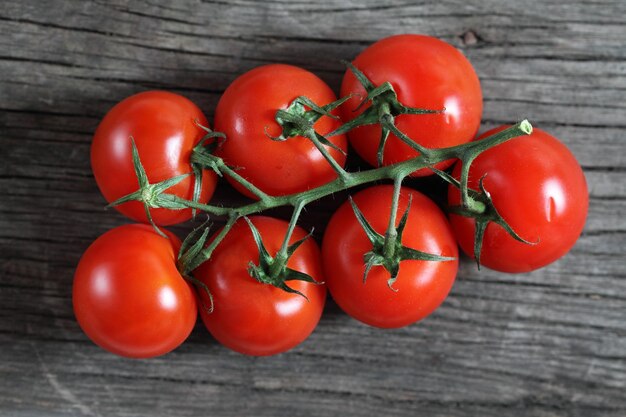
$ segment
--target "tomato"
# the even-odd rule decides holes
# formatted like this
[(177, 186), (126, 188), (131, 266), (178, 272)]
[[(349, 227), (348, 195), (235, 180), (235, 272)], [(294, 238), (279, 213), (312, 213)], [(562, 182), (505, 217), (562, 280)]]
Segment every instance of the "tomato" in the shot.
[[(479, 80), (472, 66), (462, 53), (447, 43), (432, 37), (422, 35), (406, 34), (385, 38), (369, 46), (352, 63), (377, 86), (389, 81), (397, 94), (399, 102), (406, 106), (432, 110), (446, 109), (441, 114), (400, 115), (395, 118), (395, 123), (398, 128), (416, 142), (428, 148), (439, 148), (452, 146), (472, 141), (479, 128), (482, 110), (482, 95)], [(377, 166), (377, 153), (382, 128), (377, 124), (357, 128), (347, 133), (350, 143), (359, 155), (372, 165)], [(350, 120), (362, 113), (368, 106), (356, 109), (367, 93), (352, 72), (347, 69), (340, 89), (342, 97), (353, 93), (352, 98), (342, 106), (343, 120)], [(383, 156), (383, 165), (390, 165), (415, 157), (417, 153), (394, 135), (390, 133)], [(433, 174), (428, 168), (415, 171), (414, 176), (424, 176)], [(445, 161), (434, 166), (442, 170), (451, 165), (454, 161)]]
[[(239, 220), (217, 247), (208, 261), (203, 264), (194, 272), (194, 276), (206, 284), (214, 297), (214, 310), (210, 315), (201, 309), (201, 317), (207, 329), (220, 343), (237, 352), (256, 356), (277, 354), (291, 349), (306, 339), (315, 328), (321, 316), (326, 296), (325, 285), (295, 280), (287, 281), (287, 285), (305, 295), (308, 300), (298, 294), (290, 293), (271, 285), (259, 282), (248, 273), (249, 262), (259, 265), (259, 252), (248, 224)], [(307, 239), (294, 253), (287, 263), (288, 267), (307, 274), (319, 282), (324, 282), (318, 245), (311, 239)], [(271, 256), (275, 255), (281, 245), (288, 226), (287, 222), (270, 217), (256, 216), (249, 218), (260, 232), (264, 245)], [(307, 234), (297, 226), (292, 236), (292, 243), (302, 238)]]
[[(336, 100), (336, 96), (324, 82), (312, 73), (294, 66), (275, 64), (258, 67), (240, 76), (226, 89), (217, 106), (215, 114), (215, 129), (226, 134), (227, 138), (218, 153), (228, 165), (239, 168), (238, 173), (266, 193), (273, 196), (296, 193), (328, 183), (338, 176), (309, 139), (298, 136), (280, 142), (271, 140), (266, 134), (276, 137), (281, 134), (281, 128), (275, 120), (276, 110), (285, 109), (299, 96), (306, 96), (321, 107)], [(324, 116), (314, 124), (315, 131), (323, 135), (339, 127), (340, 121)], [(344, 134), (327, 139), (345, 152), (347, 148), (347, 140)], [(342, 167), (345, 163), (345, 155), (333, 148), (326, 147), (329, 153)], [(254, 199), (254, 196), (229, 177), (230, 182), (237, 190)]]
[[(575, 243), (584, 226), (588, 207), (588, 192), (584, 174), (576, 159), (564, 144), (546, 132), (535, 128), (531, 135), (515, 138), (482, 153), (471, 165), (468, 186), (478, 191), (478, 181), (485, 173), (484, 185), (492, 200), (497, 211), (519, 236), (528, 241), (537, 243), (531, 245), (516, 241), (501, 226), (491, 223), (486, 227), (480, 259), (482, 265), (499, 271), (515, 273), (532, 271), (549, 264), (565, 255)], [(474, 219), (457, 215), (450, 215), (451, 224), (461, 247), (470, 257), (474, 255)], [(448, 199), (450, 205), (460, 205), (460, 190), (450, 185)], [(482, 138), (504, 129), (509, 126), (502, 126), (482, 134)], [(456, 179), (460, 177), (461, 167), (458, 163), (453, 172)]]
[[(191, 151), (205, 133), (194, 121), (208, 128), (207, 120), (198, 107), (182, 96), (164, 91), (147, 91), (127, 98), (116, 105), (108, 112), (98, 127), (94, 136), (91, 149), (91, 163), (95, 178), (100, 190), (109, 203), (137, 190), (139, 186), (133, 166), (130, 136), (134, 138), (143, 165), (150, 183), (157, 183), (176, 176), (192, 172), (190, 161)], [(159, 208), (150, 210), (156, 225), (171, 225), (190, 219), (192, 214), (190, 209), (174, 210)], [(116, 206), (116, 209), (131, 219), (142, 222), (148, 222), (142, 202), (132, 201)], [(189, 200), (193, 199), (194, 176), (192, 175), (165, 191)], [(213, 193), (218, 178), (215, 173), (204, 169), (200, 201), (207, 202)]]
[[(350, 204), (346, 201), (333, 215), (328, 225), (323, 239), (322, 254), (327, 286), (333, 298), (344, 311), (354, 318), (369, 325), (384, 328), (395, 328), (405, 326), (429, 316), (443, 301), (453, 285), (458, 267), (458, 260), (446, 261), (423, 261), (407, 260), (401, 261), (398, 277), (393, 285), (394, 291), (388, 287), (389, 272), (381, 266), (374, 266), (363, 283), (363, 275), (365, 270), (364, 256), (373, 246), (358, 221)], [(458, 249), (446, 217), (432, 201), (417, 191), (402, 187), (399, 199), (397, 224), (407, 207), (410, 197), (412, 201), (402, 240), (404, 246), (432, 254), (457, 258)], [(389, 219), (394, 186), (381, 185), (368, 188), (356, 194), (352, 199), (376, 232), (384, 236)]]
[(82, 257), (75, 273), (73, 288), (74, 313), (82, 329), (93, 342), (112, 353), (131, 358), (146, 358), (162, 355), (176, 348), (186, 339), (194, 327), (197, 316), (197, 305), (194, 291), (177, 271), (176, 260), (180, 242), (173, 234), (166, 232), (169, 239), (162, 237), (148, 225), (132, 224), (114, 228), (101, 236), (91, 244)]

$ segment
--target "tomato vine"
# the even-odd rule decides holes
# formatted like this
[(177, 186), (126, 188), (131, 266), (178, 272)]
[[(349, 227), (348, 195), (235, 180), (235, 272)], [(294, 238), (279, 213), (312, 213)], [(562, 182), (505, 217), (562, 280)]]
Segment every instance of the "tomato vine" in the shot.
[[(284, 289), (287, 275), (291, 273), (286, 264), (294, 248), (288, 244), (303, 209), (307, 204), (336, 192), (385, 179), (394, 180), (394, 195), (388, 227), (384, 236), (370, 233), (375, 253), (363, 262), (369, 267), (382, 264), (390, 273), (389, 287), (395, 281), (401, 259), (412, 259), (445, 261), (450, 258), (404, 249), (399, 241), (402, 228), (395, 225), (399, 193), (403, 180), (416, 170), (428, 168), (448, 182), (460, 188), (462, 205), (451, 209), (455, 213), (476, 219), (478, 225), (475, 237), (476, 259), (479, 263), (481, 242), (486, 224), (492, 221), (502, 226), (514, 238), (523, 241), (498, 213), (482, 183), (478, 191), (468, 188), (468, 175), (471, 164), (482, 152), (518, 136), (532, 134), (532, 125), (525, 120), (481, 140), (444, 148), (427, 148), (420, 145), (397, 128), (393, 117), (404, 113), (415, 115), (442, 112), (438, 110), (409, 108), (399, 103), (392, 85), (387, 82), (377, 87), (360, 71), (351, 64), (347, 64), (368, 93), (361, 105), (370, 104), (365, 112), (325, 136), (315, 131), (313, 124), (322, 117), (335, 117), (330, 112), (345, 102), (349, 96), (324, 105), (316, 104), (306, 97), (298, 97), (285, 109), (276, 109), (275, 121), (282, 127), (282, 133), (275, 138), (266, 133), (268, 140), (310, 140), (337, 174), (337, 178), (329, 183), (298, 193), (280, 196), (269, 195), (241, 176), (220, 157), (213, 153), (222, 140), (228, 140), (224, 135), (202, 126), (207, 134), (192, 151), (191, 162), (196, 180), (193, 200), (165, 192), (170, 188), (192, 174), (181, 175), (155, 184), (148, 183), (135, 143), (131, 141), (133, 161), (140, 189), (113, 202), (111, 206), (137, 200), (143, 204), (149, 221), (159, 233), (163, 234), (150, 216), (150, 208), (164, 208), (174, 210), (190, 209), (228, 218), (225, 227), (206, 245), (209, 226), (205, 224), (186, 238), (179, 255), (179, 268), (182, 275), (198, 286), (192, 272), (207, 260), (238, 219), (280, 206), (293, 206), (293, 212), (281, 247), (274, 257), (264, 251), (261, 238), (255, 239), (261, 255), (260, 263), (249, 268), (250, 276)], [(359, 126), (376, 123), (381, 125), (382, 133), (378, 149), (379, 167), (357, 172), (348, 172), (337, 163), (328, 152), (327, 147), (334, 147), (327, 137), (347, 132)], [(220, 176), (228, 176), (256, 197), (258, 201), (237, 207), (226, 207), (198, 202), (201, 186), (202, 170), (212, 170)], [(389, 166), (380, 166), (385, 144), (390, 132), (419, 153), (416, 157)], [(435, 164), (457, 158), (462, 164), (460, 180), (456, 180), (446, 173), (435, 168)], [(308, 276), (293, 277), (293, 273), (289, 279), (311, 280)], [(367, 222), (361, 222), (362, 227), (368, 232)], [(352, 206), (358, 218), (358, 207)]]

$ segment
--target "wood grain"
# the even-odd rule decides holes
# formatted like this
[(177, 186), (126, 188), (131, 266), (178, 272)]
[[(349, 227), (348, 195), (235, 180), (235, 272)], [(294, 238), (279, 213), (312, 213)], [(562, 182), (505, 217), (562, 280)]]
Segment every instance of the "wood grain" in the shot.
[[(437, 2), (396, 0), (254, 1), (32, 1), (4, 0), (0, 9), (0, 368), (0, 416), (307, 416), (320, 415), (449, 416), (625, 416), (626, 412), (626, 126), (624, 95), (626, 91), (626, 3), (619, 0), (574, 1), (448, 0)], [(485, 98), (484, 129), (525, 117), (561, 138), (575, 153), (585, 170), (592, 198), (586, 230), (569, 256), (536, 273), (511, 276), (476, 269), (465, 259), (456, 284), (444, 305), (420, 325), (382, 332), (349, 320), (331, 301), (317, 331), (300, 348), (272, 358), (247, 358), (220, 347), (200, 325), (180, 349), (164, 357), (147, 361), (122, 360), (95, 347), (78, 328), (71, 310), (71, 278), (81, 253), (101, 232), (125, 222), (119, 214), (106, 210), (89, 168), (90, 138), (101, 117), (116, 101), (141, 90), (157, 88), (178, 92), (192, 99), (211, 117), (222, 90), (239, 74), (262, 63), (287, 62), (315, 71), (336, 90), (344, 70), (338, 60), (350, 58), (376, 39), (403, 31), (435, 35), (459, 47), (472, 61), (481, 79)], [(317, 203), (303, 223), (321, 229), (343, 196)], [(225, 187), (218, 193), (222, 201), (236, 203), (239, 199)], [(437, 196), (432, 180), (424, 185)], [(183, 234), (189, 226), (174, 229)]]

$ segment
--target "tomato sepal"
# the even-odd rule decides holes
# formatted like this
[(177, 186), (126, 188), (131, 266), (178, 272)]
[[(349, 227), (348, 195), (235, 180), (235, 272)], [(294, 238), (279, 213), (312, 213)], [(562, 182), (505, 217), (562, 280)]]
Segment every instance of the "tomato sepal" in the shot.
[[(452, 261), (457, 258), (443, 256), (420, 251), (412, 248), (407, 247), (402, 244), (402, 236), (407, 222), (412, 200), (410, 196), (407, 207), (401, 218), (397, 227), (395, 227), (395, 233), (384, 236), (377, 232), (373, 228), (351, 197), (348, 197), (356, 218), (373, 246), (371, 251), (364, 253), (364, 262), (365, 268), (363, 276), (363, 284), (365, 284), (369, 273), (374, 266), (382, 266), (389, 272), (390, 276), (387, 282), (388, 287), (393, 291), (397, 291), (393, 286), (398, 276), (400, 268), (400, 263), (405, 260), (440, 261)], [(397, 210), (396, 206), (391, 210)]]
[(139, 187), (137, 191), (126, 195), (108, 204), (106, 208), (113, 207), (131, 201), (138, 201), (143, 204), (147, 219), (158, 234), (163, 237), (168, 238), (168, 236), (157, 226), (152, 217), (150, 210), (152, 208), (164, 208), (176, 210), (180, 210), (188, 208), (188, 206), (179, 201), (178, 197), (174, 195), (163, 193), (168, 189), (179, 183), (191, 174), (182, 174), (154, 184), (150, 184), (145, 170), (140, 160), (139, 154), (133, 137), (131, 135), (132, 160)]
[(330, 147), (346, 156), (346, 152), (315, 130), (314, 125), (321, 117), (325, 116), (335, 119), (340, 119), (330, 112), (335, 109), (351, 98), (351, 95), (344, 97), (323, 106), (318, 105), (306, 96), (300, 96), (293, 100), (285, 110), (281, 109), (277, 110), (275, 117), (275, 121), (281, 128), (281, 133), (277, 136), (270, 135), (268, 131), (268, 126), (265, 126), (265, 135), (272, 140), (277, 141), (285, 141), (291, 138), (302, 137), (310, 140), (339, 176), (341, 179), (346, 179), (348, 175), (341, 165), (331, 156), (326, 147)]
[[(460, 205), (450, 206), (447, 210), (451, 213), (475, 219), (474, 252), (474, 257), (478, 270), (481, 267), (480, 258), (484, 236), (487, 227), (490, 222), (497, 224), (503, 228), (511, 237), (520, 242), (531, 245), (536, 245), (539, 241), (533, 242), (522, 238), (504, 219), (497, 210), (489, 193), (484, 186), (484, 181), (486, 174), (479, 179), (479, 191), (468, 188), (468, 196), (474, 204), (472, 206), (466, 205)], [(461, 189), (461, 182), (446, 172), (431, 167), (430, 169), (447, 182), (457, 188)]]
[(182, 274), (187, 273), (188, 269), (187, 266), (192, 260), (198, 256), (205, 245), (209, 233), (212, 226), (208, 217), (206, 221), (196, 228), (194, 228), (190, 234), (185, 238), (181, 245), (178, 255), (178, 267)]
[[(206, 132), (205, 136), (199, 141), (197, 145), (193, 148), (191, 158), (191, 165), (194, 178), (194, 187), (192, 197), (192, 202), (199, 202), (202, 188), (202, 171), (205, 167), (193, 159), (199, 149), (205, 150), (206, 142), (217, 137), (218, 140), (210, 142), (211, 153), (219, 144), (221, 140), (225, 139), (226, 137), (224, 133), (214, 131), (207, 127), (201, 124), (199, 120), (195, 118), (194, 122), (198, 127)], [(192, 210), (192, 218), (195, 219), (197, 212), (197, 208), (193, 207)], [(218, 176), (222, 176), (221, 171), (214, 169), (213, 170)]]
[[(277, 110), (275, 120), (281, 128), (281, 132), (279, 136), (273, 136), (268, 133), (268, 126), (264, 127), (266, 136), (275, 141), (284, 141), (288, 139), (300, 136), (309, 138), (314, 133), (320, 141), (345, 155), (345, 151), (328, 140), (314, 129), (314, 124), (323, 116), (329, 117), (338, 120), (338, 116), (332, 114), (331, 111), (338, 107), (352, 97), (350, 96), (344, 97), (321, 107), (305, 96), (299, 96), (291, 102), (287, 108)], [(307, 106), (310, 110), (305, 110)]]
[(436, 110), (408, 107), (399, 102), (397, 95), (391, 83), (387, 81), (379, 86), (375, 86), (364, 73), (351, 63), (347, 61), (342, 61), (351, 71), (368, 94), (360, 103), (354, 111), (358, 110), (370, 101), (370, 106), (358, 116), (328, 134), (330, 136), (346, 133), (360, 126), (370, 125), (379, 123), (381, 127), (381, 135), (377, 152), (377, 158), (378, 166), (382, 166), (385, 146), (390, 133), (394, 133), (397, 137), (415, 150), (425, 155), (429, 155), (429, 150), (418, 144), (400, 131), (395, 125), (395, 117), (401, 115), (417, 115), (442, 113), (446, 109)]
[(285, 283), (288, 281), (298, 280), (317, 284), (322, 284), (309, 275), (300, 271), (287, 267), (287, 261), (293, 254), (305, 241), (311, 237), (312, 231), (303, 238), (287, 246), (285, 251), (279, 251), (275, 257), (271, 256), (263, 243), (262, 238), (256, 226), (246, 217), (243, 217), (249, 226), (253, 236), (254, 241), (259, 251), (259, 263), (258, 265), (251, 261), (248, 266), (248, 272), (252, 278), (256, 279), (260, 283), (272, 285), (284, 291), (302, 296), (308, 301), (308, 297), (301, 292), (290, 287)]

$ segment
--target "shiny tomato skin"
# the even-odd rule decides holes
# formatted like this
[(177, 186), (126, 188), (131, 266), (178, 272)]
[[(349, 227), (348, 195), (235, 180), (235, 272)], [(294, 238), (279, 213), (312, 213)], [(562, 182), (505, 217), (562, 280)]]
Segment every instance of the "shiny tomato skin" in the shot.
[(176, 266), (176, 255), (181, 243), (177, 237), (167, 231), (169, 239), (159, 236), (149, 225), (131, 224), (115, 228), (102, 235), (92, 243), (83, 255), (75, 273), (73, 288), (73, 303), (75, 315), (82, 329), (92, 341), (107, 351), (129, 358), (148, 358), (165, 354), (179, 346), (188, 336), (194, 327), (197, 317), (197, 304), (194, 291), (178, 272)]
[[(304, 341), (312, 332), (320, 319), (326, 298), (326, 285), (293, 280), (286, 282), (289, 286), (305, 294), (309, 301), (299, 295), (287, 292), (268, 284), (264, 284), (251, 277), (247, 271), (250, 261), (258, 265), (259, 255), (248, 224), (244, 221), (238, 221), (214, 252), (210, 259), (195, 271), (194, 276), (206, 284), (214, 297), (214, 310), (210, 315), (201, 309), (201, 317), (207, 329), (220, 343), (233, 350), (247, 355), (262, 356), (272, 355), (287, 351)], [(311, 239), (307, 239), (289, 260), (288, 267), (307, 273), (319, 282), (324, 282), (318, 245)], [(285, 221), (269, 217), (255, 216), (250, 218), (261, 234), (264, 244), (270, 255), (274, 256), (280, 247), (288, 225)], [(292, 243), (304, 237), (307, 233), (297, 226), (292, 237)]]
[[(438, 262), (430, 261), (401, 261), (399, 276), (393, 286), (398, 292), (392, 291), (387, 284), (390, 274), (381, 266), (373, 267), (363, 284), (364, 254), (372, 249), (372, 245), (358, 222), (350, 204), (346, 201), (333, 215), (327, 227), (323, 240), (322, 255), (328, 288), (334, 300), (350, 316), (369, 325), (382, 328), (396, 328), (406, 326), (428, 316), (444, 301), (454, 282), (458, 267), (458, 260)], [(426, 252), (454, 258), (458, 257), (458, 249), (448, 222), (441, 210), (428, 198), (415, 190), (403, 187), (400, 194), (397, 223), (406, 209), (410, 195), (412, 203), (402, 242), (405, 246)], [(393, 186), (381, 185), (368, 188), (353, 196), (353, 200), (376, 231), (384, 236), (390, 215)]]
[[(201, 111), (194, 103), (182, 96), (164, 91), (146, 91), (127, 98), (115, 105), (106, 115), (96, 130), (91, 147), (91, 163), (95, 178), (100, 190), (107, 201), (112, 202), (125, 195), (136, 191), (139, 187), (133, 166), (130, 135), (134, 138), (143, 165), (150, 183), (156, 183), (183, 174), (192, 172), (190, 158), (192, 149), (206, 133), (196, 125), (195, 120), (202, 125), (208, 127), (208, 123)], [(191, 209), (175, 210), (158, 208), (151, 210), (152, 217), (157, 225), (171, 225), (191, 219)], [(114, 207), (120, 212), (133, 220), (146, 223), (148, 221), (142, 204), (134, 201)], [(193, 196), (194, 178), (192, 174), (165, 192), (191, 200)], [(204, 170), (200, 202), (208, 202), (214, 191), (218, 177), (211, 171)]]
[[(478, 179), (486, 174), (484, 184), (501, 216), (521, 237), (537, 244), (529, 245), (516, 241), (499, 225), (489, 224), (485, 232), (480, 261), (486, 267), (503, 272), (516, 273), (529, 272), (550, 264), (563, 256), (573, 247), (584, 227), (588, 208), (588, 192), (585, 176), (575, 157), (567, 147), (555, 137), (535, 127), (531, 135), (515, 138), (482, 153), (471, 165), (468, 184), (470, 188), (478, 189)], [(457, 240), (465, 253), (473, 257), (474, 247), (474, 219), (451, 214), (450, 219)], [(460, 205), (460, 192), (452, 186), (448, 190), (448, 200), (451, 205)], [(509, 126), (500, 126), (481, 135), (480, 140)], [(452, 174), (459, 179), (461, 166), (457, 163)]]
[[(296, 193), (325, 184), (335, 179), (337, 175), (310, 140), (302, 137), (294, 137), (281, 142), (271, 140), (265, 133), (275, 137), (280, 135), (281, 129), (275, 120), (276, 110), (285, 109), (299, 96), (305, 96), (321, 106), (336, 100), (336, 96), (326, 83), (310, 72), (294, 66), (277, 64), (255, 67), (238, 78), (226, 89), (217, 106), (215, 114), (215, 129), (225, 133), (227, 138), (218, 152), (228, 165), (239, 168), (238, 173), (268, 194), (274, 196)], [(337, 128), (341, 122), (332, 118), (323, 116), (315, 123), (314, 128), (323, 135)], [(327, 138), (342, 150), (347, 151), (347, 140), (344, 134)], [(327, 147), (330, 154), (342, 167), (345, 163), (345, 155), (334, 149)], [(250, 197), (255, 197), (228, 176), (229, 181), (237, 190)]]
[[(412, 115), (399, 115), (395, 120), (397, 127), (416, 142), (428, 148), (439, 148), (453, 146), (471, 141), (479, 129), (482, 110), (482, 94), (479, 80), (471, 64), (460, 51), (443, 41), (425, 35), (405, 34), (384, 38), (365, 49), (353, 62), (377, 87), (387, 81), (392, 84), (400, 102), (406, 106), (435, 110), (446, 109), (442, 114)], [(377, 124), (358, 128), (348, 133), (350, 144), (362, 158), (372, 165), (377, 166), (377, 151), (382, 129)], [(341, 87), (341, 96), (355, 94), (342, 108), (342, 120), (350, 120), (363, 112), (367, 106), (354, 111), (367, 93), (351, 71), (347, 69)], [(390, 165), (415, 157), (417, 153), (391, 133), (386, 144), (383, 160), (383, 165)], [(418, 176), (432, 175), (432, 171), (422, 168), (411, 175)], [(442, 170), (451, 165), (453, 161), (445, 161), (434, 166)]]

